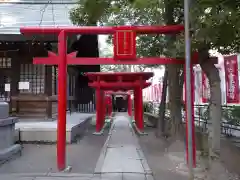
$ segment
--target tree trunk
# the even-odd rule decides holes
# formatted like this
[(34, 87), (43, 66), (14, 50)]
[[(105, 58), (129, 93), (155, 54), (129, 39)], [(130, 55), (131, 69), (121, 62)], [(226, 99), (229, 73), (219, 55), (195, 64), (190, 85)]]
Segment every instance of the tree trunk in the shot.
[(211, 155), (209, 156), (213, 156), (219, 154), (220, 150), (220, 146), (221, 126), (222, 119), (221, 100), (221, 82), (218, 70), (213, 63), (209, 58), (208, 51), (200, 54), (200, 65), (203, 71), (206, 75), (209, 81), (210, 89), (210, 100), (209, 104), (210, 114), (210, 123), (208, 128), (209, 134), (209, 148)]
[[(208, 125), (208, 134), (209, 156), (209, 160), (207, 165), (209, 169), (209, 178), (215, 180), (220, 179), (220, 178), (225, 170), (220, 161), (220, 152), (221, 130), (222, 117), (221, 102), (221, 88), (220, 83), (221, 83), (219, 74), (218, 70), (208, 57), (209, 57), (208, 51), (207, 50), (203, 51), (205, 52), (199, 53), (200, 57), (200, 65), (203, 71), (206, 75), (209, 81), (210, 89), (209, 113), (210, 119), (209, 118), (210, 123)], [(224, 174), (224, 177), (221, 177), (223, 179), (227, 179), (226, 174)]]
[(163, 81), (162, 92), (161, 98), (161, 102), (159, 106), (159, 117), (157, 123), (156, 136), (159, 137), (165, 134), (166, 134), (165, 131), (165, 119), (166, 103), (167, 94), (168, 78), (168, 70), (166, 65), (165, 70)]
[[(171, 76), (170, 75), (168, 79), (169, 85), (169, 104), (170, 116), (171, 124), (169, 128), (169, 134), (172, 140), (173, 139), (178, 139), (178, 138), (182, 139), (183, 135), (183, 131), (182, 114), (181, 109), (182, 111), (182, 105), (181, 107), (182, 101), (182, 95), (183, 83), (183, 79), (181, 75), (180, 77), (180, 73), (181, 67), (178, 65), (169, 65), (168, 72)], [(180, 82), (180, 78), (181, 76), (181, 80)]]

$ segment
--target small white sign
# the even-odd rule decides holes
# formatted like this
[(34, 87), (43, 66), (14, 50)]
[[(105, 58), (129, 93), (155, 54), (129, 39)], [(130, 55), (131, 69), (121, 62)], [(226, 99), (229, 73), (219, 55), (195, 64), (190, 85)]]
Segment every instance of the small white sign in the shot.
[(6, 92), (10, 92), (10, 83), (6, 84), (5, 85), (5, 89), (4, 87), (5, 91)]
[(19, 82), (19, 90), (29, 90), (30, 88), (29, 82)]

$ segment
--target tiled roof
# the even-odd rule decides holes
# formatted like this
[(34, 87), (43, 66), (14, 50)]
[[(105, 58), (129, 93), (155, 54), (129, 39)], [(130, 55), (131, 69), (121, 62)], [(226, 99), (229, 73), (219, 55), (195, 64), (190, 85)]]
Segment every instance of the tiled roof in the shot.
[[(76, 5), (76, 0), (49, 0), (51, 1), (43, 0), (0, 0), (0, 35), (7, 34), (20, 34), (19, 27), (30, 26), (71, 26), (72, 24), (69, 18), (69, 13), (72, 8)], [(3, 1), (8, 2), (10, 3), (3, 3)]]

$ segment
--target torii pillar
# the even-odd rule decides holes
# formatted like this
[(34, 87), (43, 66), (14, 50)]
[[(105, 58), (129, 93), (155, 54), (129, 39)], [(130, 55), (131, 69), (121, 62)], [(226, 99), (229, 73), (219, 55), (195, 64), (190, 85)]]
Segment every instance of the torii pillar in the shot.
[(128, 96), (128, 113), (129, 117), (132, 117), (132, 103), (131, 94), (129, 91)]
[(102, 129), (104, 123), (105, 113), (104, 115), (105, 110), (104, 105), (104, 93), (100, 88), (96, 88), (96, 133), (99, 133)]

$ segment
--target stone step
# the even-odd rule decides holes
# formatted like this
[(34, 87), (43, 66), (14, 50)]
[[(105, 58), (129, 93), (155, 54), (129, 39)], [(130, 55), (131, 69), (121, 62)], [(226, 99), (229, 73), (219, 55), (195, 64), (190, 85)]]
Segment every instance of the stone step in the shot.
[(23, 113), (27, 112), (28, 114), (28, 112), (35, 113), (46, 113), (46, 108), (20, 108), (20, 109), (19, 113)]
[(38, 118), (43, 119), (47, 116), (46, 115), (45, 113), (30, 113), (24, 112), (26, 113), (19, 113), (18, 112), (17, 117), (27, 119), (31, 119)]

